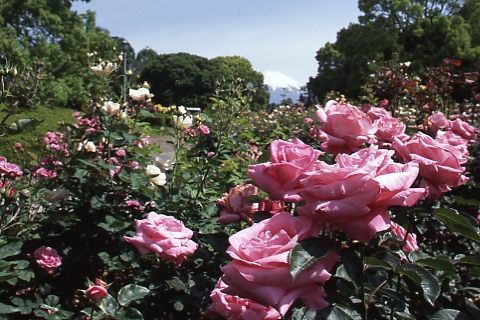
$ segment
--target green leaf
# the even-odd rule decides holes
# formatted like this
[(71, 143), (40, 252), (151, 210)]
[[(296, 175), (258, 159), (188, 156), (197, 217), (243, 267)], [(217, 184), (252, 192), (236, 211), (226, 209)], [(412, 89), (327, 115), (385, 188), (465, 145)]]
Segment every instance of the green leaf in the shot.
[(412, 264), (405, 264), (395, 270), (407, 276), (423, 289), (424, 296), (427, 301), (432, 305), (438, 296), (440, 292), (440, 285), (438, 281), (429, 271), (422, 267), (418, 265)]
[[(398, 257), (391, 253), (386, 251), (380, 251), (382, 252), (378, 252), (375, 256), (375, 258), (386, 263), (394, 270), (401, 265), (401, 261)], [(366, 261), (367, 263), (369, 262), (367, 261)]]
[(453, 232), (457, 232), (466, 237), (470, 239), (480, 243), (480, 236), (475, 229), (468, 220), (464, 217), (460, 215), (453, 210), (449, 208), (442, 208), (437, 210), (436, 211), (436, 216)]
[(150, 291), (146, 288), (145, 287), (133, 284), (131, 284), (121, 288), (118, 293), (117, 299), (118, 299), (119, 304), (126, 308), (130, 302), (135, 301), (141, 299), (146, 295), (150, 293)]
[(0, 248), (0, 259), (4, 259), (4, 258), (16, 255), (20, 253), (20, 250), (22, 246), (22, 242), (18, 241), (14, 241), (16, 242), (11, 242), (6, 244), (1, 247)]
[(115, 319), (120, 320), (141, 320), (143, 319), (143, 315), (141, 314), (139, 310), (132, 308), (126, 308), (126, 309), (118, 311), (116, 314), (116, 315)]
[(301, 308), (295, 309), (292, 314), (291, 320), (314, 320), (316, 316), (316, 311), (308, 309), (307, 307), (303, 307)]
[(5, 274), (0, 274), (0, 283), (3, 282), (7, 281), (11, 279), (19, 277), (17, 276), (19, 275), (12, 273), (3, 273)]
[(326, 308), (317, 311), (317, 313), (322, 317), (312, 318), (313, 319), (337, 320), (346, 320), (361, 319), (361, 316), (356, 313), (352, 310), (346, 310), (334, 304), (330, 305)]
[(353, 249), (349, 248), (340, 250), (340, 257), (343, 264), (347, 273), (352, 280), (354, 284), (357, 289), (361, 287), (363, 276), (363, 264), (361, 260)]
[(179, 278), (175, 277), (174, 276), (172, 280), (168, 280), (166, 281), (169, 285), (177, 290), (187, 292), (185, 293), (190, 293), (190, 288), (187, 287), (185, 283), (180, 280)]
[(459, 261), (456, 263), (468, 264), (479, 265), (480, 267), (480, 256), (468, 256), (463, 258)]
[(175, 310), (179, 311), (183, 310), (184, 306), (180, 301), (176, 301), (174, 304), (174, 306)]
[(471, 315), (474, 320), (479, 320), (480, 318), (480, 310), (476, 305), (471, 302), (467, 300), (465, 301), (467, 309), (470, 315)]
[(8, 305), (4, 304), (0, 302), (0, 314), (7, 314), (11, 313), (20, 312), (21, 310), (21, 308)]
[(451, 309), (444, 309), (436, 312), (430, 319), (433, 320), (472, 320), (469, 316), (462, 312), (457, 310)]
[(303, 271), (307, 269), (320, 259), (326, 256), (330, 252), (331, 248), (323, 239), (317, 238), (312, 237), (312, 238), (305, 239), (298, 242), (292, 249), (289, 255), (289, 259), (290, 273), (292, 276), (292, 281)]
[(444, 257), (433, 258), (418, 259), (415, 263), (431, 267), (435, 269), (443, 271), (453, 276), (455, 276), (456, 272), (455, 267), (453, 264), (447, 257), (443, 256)]
[(114, 297), (109, 294), (103, 299), (103, 300), (101, 304), (99, 306), (102, 310), (105, 313), (111, 316), (115, 316), (116, 313), (119, 308), (119, 306)]

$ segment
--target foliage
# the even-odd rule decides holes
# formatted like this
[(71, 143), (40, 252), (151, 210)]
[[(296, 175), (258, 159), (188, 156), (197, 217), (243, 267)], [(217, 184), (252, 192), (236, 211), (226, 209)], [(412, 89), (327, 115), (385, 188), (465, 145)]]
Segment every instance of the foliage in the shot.
[(137, 62), (143, 66), (140, 78), (150, 83), (155, 102), (166, 107), (173, 104), (189, 106), (203, 106), (209, 104), (209, 98), (213, 95), (217, 84), (225, 80), (232, 81), (239, 79), (244, 80), (252, 88), (256, 90), (250, 107), (255, 110), (263, 109), (268, 103), (269, 96), (264, 84), (262, 74), (252, 69), (250, 62), (246, 59), (238, 56), (226, 57), (218, 57), (210, 60), (206, 58), (186, 53), (162, 54), (157, 55), (153, 50), (142, 50), (137, 57)]
[(88, 86), (91, 75), (87, 61), (87, 54), (94, 52), (103, 59), (112, 60), (112, 49), (115, 45), (115, 41), (110, 37), (108, 31), (95, 28), (95, 14), (91, 12), (80, 15), (70, 9), (72, 2), (68, 0), (46, 1), (30, 1), (16, 0), (1, 3), (0, 8), (1, 41), (0, 48), (3, 65), (6, 59), (20, 70), (29, 67), (33, 61), (42, 61), (43, 74), (48, 76), (38, 88), (38, 93), (42, 101), (62, 107), (67, 105), (74, 106), (79, 109), (88, 103)]
[(428, 68), (440, 65), (445, 56), (449, 55), (458, 59), (463, 59), (465, 68), (471, 68), (472, 64), (479, 61), (480, 48), (475, 37), (479, 22), (471, 17), (478, 15), (478, 1), (432, 1), (428, 0), (414, 1), (403, 1), (361, 0), (358, 8), (364, 13), (359, 18), (359, 23), (352, 23), (349, 27), (338, 32), (336, 43), (328, 43), (317, 52), (318, 72), (316, 77), (309, 80), (308, 88), (322, 101), (328, 92), (333, 91), (341, 92), (351, 99), (356, 98), (360, 93), (360, 87), (367, 81), (369, 74), (368, 62), (375, 60), (390, 60), (395, 52), (401, 61), (412, 61), (410, 71), (421, 73)]

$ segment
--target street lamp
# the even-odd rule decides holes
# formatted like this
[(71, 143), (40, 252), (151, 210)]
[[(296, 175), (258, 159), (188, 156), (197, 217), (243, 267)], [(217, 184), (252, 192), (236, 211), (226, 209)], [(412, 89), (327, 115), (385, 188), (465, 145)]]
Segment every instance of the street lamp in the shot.
[(126, 87), (127, 81), (127, 59), (126, 50), (128, 49), (129, 45), (129, 44), (125, 39), (122, 43), (123, 56), (124, 68), (124, 79), (123, 92), (124, 104), (126, 103), (127, 97)]

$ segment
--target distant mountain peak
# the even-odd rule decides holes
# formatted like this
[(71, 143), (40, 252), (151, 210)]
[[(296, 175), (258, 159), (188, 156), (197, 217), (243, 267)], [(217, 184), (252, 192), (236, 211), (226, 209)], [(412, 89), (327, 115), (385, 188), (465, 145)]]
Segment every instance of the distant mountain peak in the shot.
[(302, 85), (301, 83), (287, 76), (280, 72), (272, 71), (267, 71), (263, 73), (264, 75), (264, 83), (274, 90), (279, 89), (287, 88), (292, 89), (300, 89)]

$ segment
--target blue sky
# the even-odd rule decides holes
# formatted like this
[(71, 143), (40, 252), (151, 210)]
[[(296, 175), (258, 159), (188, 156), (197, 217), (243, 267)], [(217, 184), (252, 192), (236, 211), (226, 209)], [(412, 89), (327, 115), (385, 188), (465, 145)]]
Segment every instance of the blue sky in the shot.
[(251, 62), (254, 69), (261, 72), (276, 71), (305, 84), (310, 76), (316, 76), (317, 70), (316, 51), (327, 42), (334, 42), (338, 31), (357, 21), (360, 14), (357, 5), (357, 0), (234, 0), (92, 0), (88, 3), (76, 1), (71, 9), (82, 13), (88, 10), (96, 11), (97, 26), (110, 30), (110, 35), (122, 37), (128, 40), (136, 52), (148, 47), (160, 54), (186, 52), (208, 58), (237, 55), (247, 58)]

